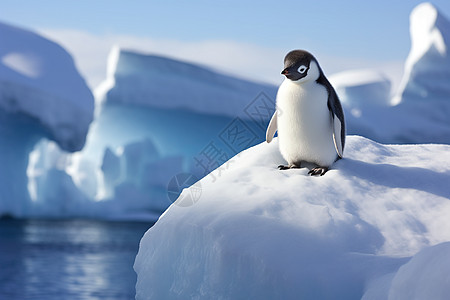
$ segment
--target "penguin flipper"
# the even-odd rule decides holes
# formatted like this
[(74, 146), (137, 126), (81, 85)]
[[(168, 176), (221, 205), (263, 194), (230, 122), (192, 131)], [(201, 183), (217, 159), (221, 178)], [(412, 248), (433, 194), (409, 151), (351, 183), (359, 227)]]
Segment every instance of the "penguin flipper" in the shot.
[(343, 156), (343, 144), (341, 138), (342, 134), (341, 133), (342, 129), (342, 125), (341, 122), (338, 117), (333, 114), (332, 115), (332, 121), (333, 135), (333, 139), (336, 150), (339, 157), (342, 158)]
[(277, 130), (277, 111), (275, 111), (271, 119), (266, 132), (266, 142), (269, 143), (271, 142)]
[(327, 105), (330, 112), (331, 118), (331, 123), (333, 136), (333, 140), (335, 148), (339, 158), (343, 158), (343, 153), (345, 142), (345, 126), (344, 113), (341, 104), (337, 95), (335, 91), (328, 81), (328, 90), (329, 94), (328, 101)]

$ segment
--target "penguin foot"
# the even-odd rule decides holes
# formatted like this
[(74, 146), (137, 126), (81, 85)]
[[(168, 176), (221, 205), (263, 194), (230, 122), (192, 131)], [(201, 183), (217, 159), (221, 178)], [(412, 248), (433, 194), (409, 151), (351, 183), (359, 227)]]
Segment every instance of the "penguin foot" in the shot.
[(330, 169), (327, 167), (317, 167), (312, 169), (307, 173), (310, 174), (311, 176), (315, 176), (318, 175), (322, 176)]
[(301, 168), (300, 165), (292, 164), (288, 164), (290, 165), (285, 166), (287, 165), (279, 165), (278, 168), (280, 170), (286, 170), (296, 168)]

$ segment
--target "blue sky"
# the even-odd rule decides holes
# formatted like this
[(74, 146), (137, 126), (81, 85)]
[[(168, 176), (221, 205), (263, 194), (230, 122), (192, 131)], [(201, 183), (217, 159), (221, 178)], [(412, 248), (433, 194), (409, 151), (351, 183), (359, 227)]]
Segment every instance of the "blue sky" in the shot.
[[(91, 81), (94, 76), (93, 62), (100, 60), (100, 55), (106, 56), (107, 48), (113, 44), (148, 52), (165, 54), (179, 58), (202, 63), (232, 73), (262, 81), (276, 81), (275, 73), (272, 77), (264, 72), (273, 72), (286, 52), (296, 48), (307, 49), (325, 60), (324, 69), (333, 72), (358, 67), (367, 68), (379, 65), (399, 64), (406, 59), (410, 47), (409, 32), (409, 13), (420, 1), (390, 1), (386, 0), (370, 1), (261, 1), (255, 2), (231, 0), (227, 1), (147, 1), (141, 0), (125, 1), (83, 0), (71, 1), (43, 0), (39, 1), (11, 0), (2, 0), (0, 7), (0, 21), (38, 31), (63, 44), (74, 56), (83, 72)], [(227, 45), (231, 45), (230, 55), (236, 55), (240, 46), (245, 57), (251, 56), (252, 51), (262, 51), (255, 56), (263, 60), (267, 55), (267, 62), (259, 61), (274, 67), (264, 68), (250, 57), (246, 64), (242, 58), (242, 72), (237, 64), (233, 67), (233, 58), (223, 58), (227, 51), (214, 50), (220, 47), (227, 50)], [(432, 1), (445, 16), (450, 16), (450, 0)], [(193, 49), (197, 43), (201, 49), (208, 49), (208, 55), (204, 55), (204, 50), (199, 50), (199, 57), (192, 53), (184, 53), (184, 43)], [(105, 70), (99, 71), (93, 85), (97, 84)], [(96, 68), (105, 68), (106, 60), (103, 65)], [(99, 40), (106, 41), (100, 46)], [(263, 73), (260, 78), (254, 78), (259, 74)], [(103, 47), (101, 51), (96, 46)]]

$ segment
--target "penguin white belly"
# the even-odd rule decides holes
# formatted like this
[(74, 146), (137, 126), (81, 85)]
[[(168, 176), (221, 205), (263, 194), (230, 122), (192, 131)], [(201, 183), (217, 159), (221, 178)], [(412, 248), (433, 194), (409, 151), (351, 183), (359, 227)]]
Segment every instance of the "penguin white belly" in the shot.
[(278, 135), (280, 152), (289, 164), (298, 164), (303, 161), (311, 162), (323, 167), (328, 167), (332, 165), (337, 157), (332, 135), (332, 131), (330, 111), (327, 106), (328, 96), (326, 88), (318, 84), (314, 81), (309, 83), (297, 84), (285, 80), (280, 87), (277, 95), (278, 123)]

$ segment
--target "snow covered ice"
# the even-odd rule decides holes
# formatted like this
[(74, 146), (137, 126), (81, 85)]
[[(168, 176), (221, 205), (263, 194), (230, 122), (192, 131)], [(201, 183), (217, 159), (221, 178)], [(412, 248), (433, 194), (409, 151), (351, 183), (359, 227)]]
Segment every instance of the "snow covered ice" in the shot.
[(390, 299), (397, 299), (401, 300), (414, 299), (448, 299), (450, 292), (450, 242), (445, 242), (432, 247), (426, 248), (413, 257), (408, 263), (402, 266), (392, 279), (392, 286), (389, 292)]
[(92, 94), (75, 67), (72, 57), (59, 45), (31, 32), (4, 24), (0, 24), (0, 35), (1, 39), (0, 48), (0, 107), (6, 112), (12, 114), (22, 114), (30, 118), (37, 119), (47, 132), (47, 137), (56, 141), (62, 149), (69, 151), (79, 150), (83, 147), (88, 129), (93, 117), (94, 102)]
[(0, 23), (0, 164), (3, 168), (0, 172), (0, 215), (5, 213), (18, 216), (22, 216), (30, 212), (30, 199), (27, 188), (28, 180), (27, 176), (28, 156), (37, 142), (43, 137), (55, 141), (62, 150), (73, 151), (80, 150), (84, 144), (89, 125), (93, 119), (94, 98), (84, 80), (79, 74), (70, 55), (58, 45), (32, 32)]
[[(421, 253), (407, 264), (410, 257), (425, 247), (450, 241), (450, 186), (450, 161), (448, 145), (429, 145), (385, 146), (359, 136), (349, 136), (345, 156), (323, 177), (307, 176), (308, 169), (279, 171), (276, 166), (285, 163), (278, 150), (277, 140), (272, 144), (262, 143), (247, 150), (234, 157), (226, 164), (201, 180), (202, 194), (196, 203), (188, 207), (173, 204), (143, 238), (134, 268), (138, 274), (137, 299), (355, 299), (384, 299), (373, 295), (390, 294), (397, 295), (406, 288), (402, 281), (416, 282), (419, 275), (408, 271), (421, 265)], [(440, 269), (429, 269), (430, 275), (440, 276)], [(450, 256), (441, 251), (443, 262)], [(190, 191), (185, 190), (177, 201), (183, 201), (183, 196)], [(422, 282), (425, 287), (433, 282)]]
[[(142, 239), (135, 265), (138, 274), (137, 299), (401, 299), (447, 299), (450, 293), (449, 284), (450, 198), (450, 145), (383, 145), (361, 136), (349, 136), (344, 156), (324, 177), (307, 177), (307, 169), (280, 171), (276, 167), (284, 162), (276, 144), (262, 143), (236, 155), (200, 181), (201, 195), (187, 208), (183, 199), (194, 193), (187, 188)], [(430, 4), (422, 4), (413, 11), (411, 18), (412, 49), (405, 68), (405, 77), (399, 93), (391, 93), (389, 81), (383, 75), (369, 71), (354, 71), (330, 77), (342, 99), (350, 131), (386, 143), (450, 143), (450, 93), (446, 89), (450, 79), (445, 52), (448, 46), (449, 22)], [(419, 43), (424, 47), (419, 56), (416, 47)]]

